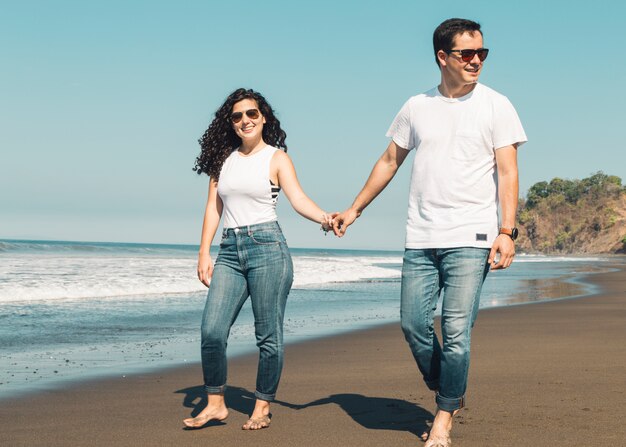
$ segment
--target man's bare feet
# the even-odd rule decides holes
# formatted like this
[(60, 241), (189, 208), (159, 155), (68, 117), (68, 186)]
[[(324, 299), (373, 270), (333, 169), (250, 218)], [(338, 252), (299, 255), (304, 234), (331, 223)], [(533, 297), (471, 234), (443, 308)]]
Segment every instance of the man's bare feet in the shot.
[(242, 427), (243, 430), (257, 430), (270, 427), (271, 420), (269, 416), (265, 416), (260, 418), (255, 418), (251, 417)]
[(207, 406), (194, 418), (188, 418), (183, 420), (184, 426), (191, 428), (199, 428), (214, 420), (219, 421), (225, 420), (228, 416), (228, 410), (225, 404), (224, 397), (222, 394), (209, 394)]
[(255, 407), (252, 414), (246, 423), (242, 427), (243, 430), (257, 430), (269, 427), (271, 421), (270, 416), (270, 402), (258, 399), (256, 399)]
[(451, 445), (451, 440), (448, 434), (447, 436), (436, 436), (438, 437), (433, 436), (429, 437), (425, 444), (425, 447), (450, 447)]
[[(452, 413), (444, 410), (438, 409), (429, 434), (427, 435), (425, 447), (448, 447), (451, 445), (450, 434), (453, 417), (457, 414), (459, 410), (456, 410)], [(425, 432), (422, 436), (422, 439), (424, 439)]]

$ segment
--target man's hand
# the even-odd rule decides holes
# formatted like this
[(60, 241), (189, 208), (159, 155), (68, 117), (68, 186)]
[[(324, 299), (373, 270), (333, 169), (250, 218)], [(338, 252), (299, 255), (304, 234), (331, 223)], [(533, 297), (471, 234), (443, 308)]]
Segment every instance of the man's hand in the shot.
[(333, 228), (334, 234), (338, 237), (342, 237), (347, 232), (347, 227), (351, 225), (357, 218), (360, 214), (355, 210), (350, 208), (334, 216), (333, 223)]
[[(515, 245), (512, 239), (508, 235), (500, 234), (495, 240), (490, 252), (488, 260), (492, 270), (504, 269), (509, 267), (513, 261), (515, 253)], [(496, 254), (500, 254), (498, 262), (495, 262)]]

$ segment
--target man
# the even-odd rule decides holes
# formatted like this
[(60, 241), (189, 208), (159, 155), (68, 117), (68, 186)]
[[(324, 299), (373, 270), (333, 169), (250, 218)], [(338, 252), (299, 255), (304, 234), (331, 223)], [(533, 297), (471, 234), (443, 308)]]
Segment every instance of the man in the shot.
[[(350, 208), (335, 216), (334, 233), (341, 237), (366, 207), (389, 183), (411, 150), (416, 149), (411, 179), (401, 293), (401, 321), (403, 331), (427, 386), (436, 393), (437, 412), (426, 443), (426, 447), (449, 446), (453, 415), (463, 407), (468, 375), (471, 330), (477, 314), (481, 288), (488, 271), (507, 268), (513, 261), (517, 232), (515, 222), (518, 194), (517, 148), (526, 141), (525, 133), (515, 110), (507, 98), (477, 82), (489, 50), (483, 47), (483, 36), (478, 23), (462, 19), (448, 19), (434, 31), (433, 41), (435, 57), (441, 73), (441, 83), (431, 91), (410, 98), (401, 109), (387, 132), (392, 141), (374, 167), (365, 185)], [(442, 345), (438, 340), (433, 327), (434, 311), (442, 294)], [(501, 213), (498, 223), (498, 201)]]

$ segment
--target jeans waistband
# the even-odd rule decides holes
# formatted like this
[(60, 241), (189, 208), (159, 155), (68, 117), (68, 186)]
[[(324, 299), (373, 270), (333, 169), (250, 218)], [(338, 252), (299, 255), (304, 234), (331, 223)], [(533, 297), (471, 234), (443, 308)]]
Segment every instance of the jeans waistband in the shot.
[(253, 232), (261, 230), (276, 230), (281, 232), (281, 228), (277, 221), (272, 221), (256, 224), (231, 228), (223, 228), (223, 237), (235, 235), (242, 233), (252, 234)]

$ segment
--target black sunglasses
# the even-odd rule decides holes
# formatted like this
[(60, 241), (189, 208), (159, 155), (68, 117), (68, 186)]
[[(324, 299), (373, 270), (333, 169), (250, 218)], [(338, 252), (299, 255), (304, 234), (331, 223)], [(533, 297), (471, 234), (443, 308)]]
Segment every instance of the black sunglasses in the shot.
[(457, 52), (460, 53), (461, 59), (464, 62), (469, 62), (473, 59), (475, 55), (478, 55), (479, 60), (482, 62), (487, 58), (490, 49), (484, 48), (480, 48), (478, 49), (471, 49), (453, 50), (449, 50), (447, 53)]
[[(259, 110), (257, 109), (249, 109), (245, 111), (247, 117), (254, 120), (259, 118), (260, 114)], [(240, 122), (243, 118), (243, 114), (244, 112), (236, 112), (231, 114), (230, 118), (232, 122), (232, 123), (236, 124)]]

